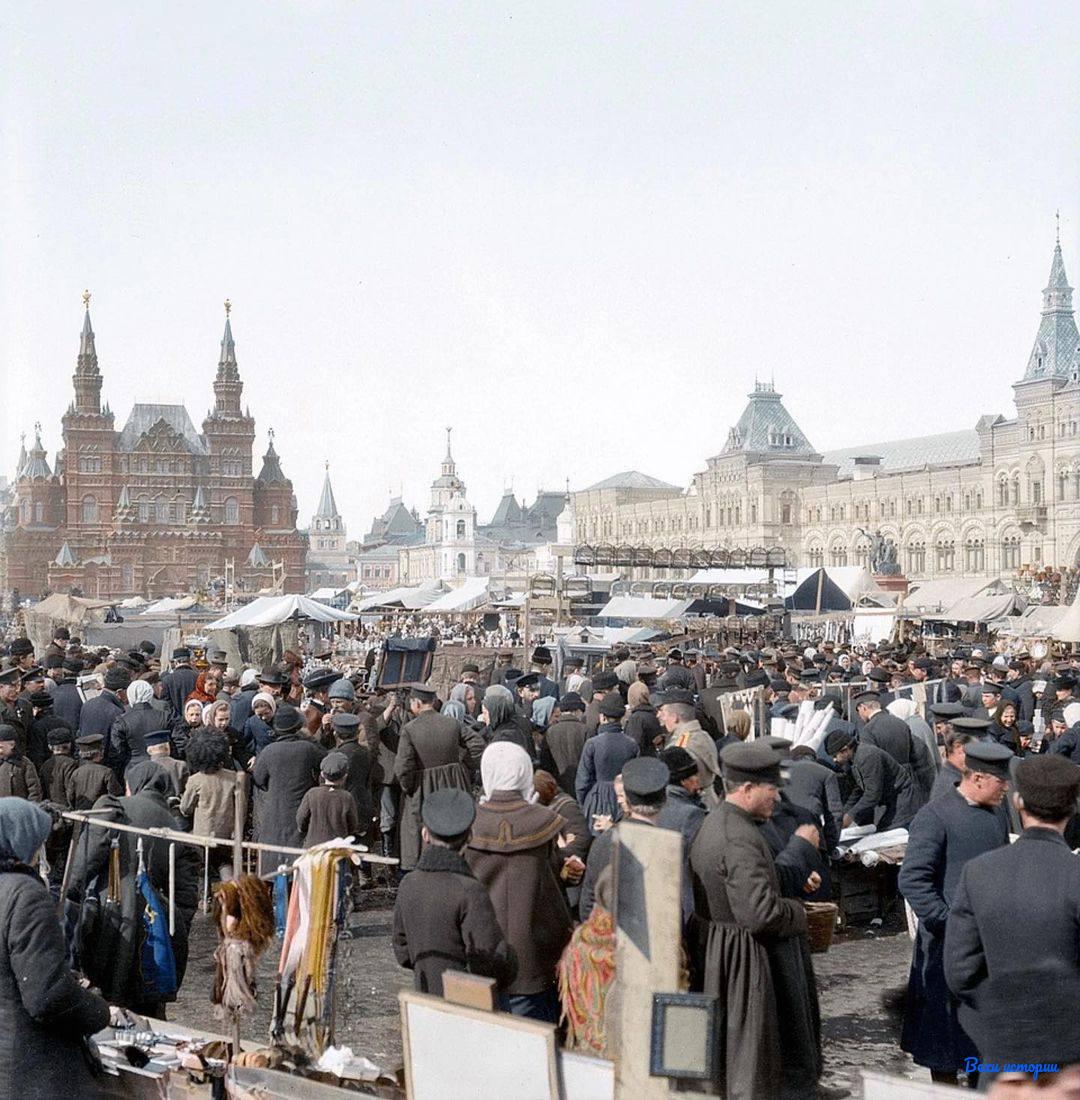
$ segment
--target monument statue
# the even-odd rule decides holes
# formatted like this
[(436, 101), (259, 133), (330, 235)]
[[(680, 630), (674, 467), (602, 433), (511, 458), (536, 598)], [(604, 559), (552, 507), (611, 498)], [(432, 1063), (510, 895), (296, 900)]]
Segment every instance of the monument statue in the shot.
[(868, 559), (871, 572), (876, 575), (896, 576), (900, 574), (900, 567), (898, 561), (898, 550), (893, 540), (884, 536), (879, 529), (872, 534), (861, 528), (856, 529), (870, 542)]

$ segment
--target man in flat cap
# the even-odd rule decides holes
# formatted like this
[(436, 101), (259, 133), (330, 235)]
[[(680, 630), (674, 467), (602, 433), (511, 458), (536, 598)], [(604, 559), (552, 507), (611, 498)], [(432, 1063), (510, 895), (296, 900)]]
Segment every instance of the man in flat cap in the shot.
[(919, 920), (914, 947), (901, 1045), (918, 1064), (928, 1068), (934, 1081), (955, 1084), (957, 1074), (978, 1051), (957, 1020), (957, 1003), (945, 981), (943, 960), (946, 920), (960, 874), (969, 860), (1008, 843), (1008, 819), (1002, 803), (1007, 791), (1012, 751), (996, 742), (973, 741), (968, 744), (960, 783), (921, 809), (910, 824), (908, 845), (899, 876), (899, 889)]
[(410, 870), (417, 865), (422, 849), (422, 807), (424, 799), (430, 792), (443, 787), (454, 787), (467, 791), (471, 790), (472, 773), (478, 770), (485, 744), (479, 733), (455, 719), (435, 710), (436, 692), (425, 684), (413, 685), (410, 693), (409, 706), (412, 719), (403, 726), (398, 744), (394, 770), (404, 796), (399, 821), (400, 860), (402, 870)]
[(683, 839), (682, 915), (685, 928), (693, 914), (694, 907), (689, 858), (693, 842), (707, 814), (700, 797), (700, 784), (697, 763), (687, 751), (675, 745), (662, 751), (659, 758), (671, 773), (666, 785), (666, 797), (657, 821), (660, 827), (680, 832)]
[[(943, 740), (943, 762), (934, 784), (929, 802), (932, 802), (940, 796), (953, 790), (961, 780), (966, 764), (966, 748), (968, 744), (979, 739), (984, 733), (989, 724), (986, 719), (970, 719), (960, 714), (954, 721), (947, 724)], [(978, 729), (966, 728), (967, 723), (978, 723)]]
[(76, 744), (79, 760), (77, 768), (68, 776), (66, 790), (67, 801), (73, 810), (86, 810), (92, 808), (98, 799), (107, 794), (115, 797), (123, 794), (124, 789), (111, 768), (104, 765), (104, 736), (98, 732), (77, 737)]
[[(722, 1006), (714, 1084), (721, 1095), (756, 1100), (775, 1097), (816, 1097), (821, 1067), (819, 1016), (817, 996), (806, 937), (806, 910), (799, 901), (782, 897), (774, 859), (761, 829), (779, 799), (781, 754), (760, 741), (728, 745), (721, 756), (725, 800), (705, 819), (693, 844), (690, 858), (698, 916), (709, 928), (703, 957), (697, 961), (704, 974), (704, 992), (720, 999)], [(799, 836), (805, 857), (803, 879), (808, 879), (817, 861), (815, 843)]]
[(1064, 840), (1063, 832), (1076, 811), (1080, 780), (1080, 767), (1057, 755), (1027, 757), (1016, 764), (1014, 802), (1024, 830), (1016, 842), (978, 856), (965, 865), (953, 894), (945, 933), (944, 970), (948, 986), (960, 1001), (958, 1021), (972, 1039), (982, 1062), (1068, 1065), (1080, 1061), (1080, 954), (1078, 932), (1080, 908), (1080, 864)]
[(554, 776), (561, 789), (571, 796), (575, 795), (575, 779), (588, 732), (585, 722), (585, 704), (577, 693), (569, 692), (558, 701), (558, 719), (551, 723), (544, 732), (539, 755), (539, 767)]
[(938, 770), (927, 745), (919, 738), (914, 737), (907, 722), (883, 709), (883, 697), (873, 692), (863, 692), (852, 697), (861, 725), (858, 734), (861, 743), (875, 746), (888, 754), (912, 779), (908, 804), (900, 803), (899, 810), (909, 821), (927, 800)]
[(665, 692), (674, 688), (688, 691), (692, 693), (696, 690), (696, 683), (693, 674), (684, 664), (682, 651), (676, 648), (669, 651), (667, 658), (667, 667), (659, 682), (660, 689)]
[(442, 997), (444, 972), (452, 969), (494, 978), (502, 989), (516, 976), (516, 956), (502, 931), (486, 888), (473, 874), (462, 853), (469, 838), (476, 810), (471, 794), (455, 787), (432, 791), (421, 806), (423, 848), (414, 871), (406, 876), (399, 887), (394, 910), (393, 948), (399, 964), (413, 971), (415, 990)]
[(29, 728), (32, 723), (32, 709), (29, 703), (19, 702), (22, 674), (17, 667), (13, 666), (0, 671), (0, 724), (9, 725), (16, 729), (20, 744), (25, 746)]

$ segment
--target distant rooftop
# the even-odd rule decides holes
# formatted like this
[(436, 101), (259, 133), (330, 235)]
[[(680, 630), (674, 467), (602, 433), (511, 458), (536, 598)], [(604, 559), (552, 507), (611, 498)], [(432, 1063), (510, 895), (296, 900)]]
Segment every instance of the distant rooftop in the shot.
[(588, 487), (585, 491), (595, 491), (616, 489), (629, 490), (677, 490), (678, 487), (637, 471), (623, 471)]
[(883, 472), (893, 472), (910, 469), (918, 469), (928, 465), (969, 465), (977, 463), (980, 458), (979, 437), (974, 428), (946, 433), (886, 442), (873, 443), (826, 452), (823, 457), (824, 464), (837, 464), (839, 478), (853, 477), (856, 458), (878, 456), (882, 459), (877, 469)]
[(205, 441), (197, 432), (184, 405), (168, 404), (150, 404), (136, 403), (131, 412), (118, 440), (118, 449), (125, 452), (131, 452), (145, 433), (162, 419), (169, 427), (183, 438), (190, 453), (203, 456), (209, 452)]

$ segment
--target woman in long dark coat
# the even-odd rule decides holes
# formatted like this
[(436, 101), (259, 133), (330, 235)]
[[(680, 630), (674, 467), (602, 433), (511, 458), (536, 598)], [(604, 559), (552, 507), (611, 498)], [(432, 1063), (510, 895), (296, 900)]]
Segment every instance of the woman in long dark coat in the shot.
[(559, 883), (562, 859), (556, 840), (567, 824), (564, 818), (539, 804), (532, 782), (533, 770), (528, 755), (517, 745), (499, 742), (486, 747), (480, 764), (485, 796), (478, 808), (465, 856), (474, 874), (486, 887), (502, 929), (518, 960), (517, 974), (506, 990), (509, 1012), (554, 1023), (559, 1013), (555, 986), (557, 962), (571, 934), (572, 920)]
[(109, 1025), (109, 1007), (105, 1000), (79, 985), (70, 971), (53, 900), (36, 871), (29, 864), (50, 833), (51, 819), (44, 810), (22, 799), (0, 798), (0, 1096), (39, 1100), (69, 1097), (90, 1100), (106, 1095), (92, 1075), (83, 1045), (85, 1038)]
[(658, 720), (655, 707), (649, 701), (649, 689), (643, 682), (638, 681), (630, 685), (627, 701), (630, 709), (624, 723), (624, 733), (635, 741), (639, 747), (639, 754), (643, 756), (657, 756), (656, 742), (658, 738), (663, 745), (665, 733)]

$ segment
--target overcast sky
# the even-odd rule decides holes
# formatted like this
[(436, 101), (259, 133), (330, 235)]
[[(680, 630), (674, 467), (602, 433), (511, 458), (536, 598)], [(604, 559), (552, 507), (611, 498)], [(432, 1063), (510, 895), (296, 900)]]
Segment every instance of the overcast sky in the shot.
[(198, 426), (211, 402), (226, 295), (232, 299), (237, 354), (262, 453), (270, 425), (307, 525), (328, 458), (338, 503), (354, 536), (403, 484), (406, 501), (425, 511), (451, 423), (458, 469), (484, 521), (506, 484), (530, 499), (538, 487), (582, 486), (629, 468), (682, 484), (721, 448), (756, 378), (773, 378), (800, 426), (819, 450), (973, 426), (982, 412), (1013, 414), (1011, 383), (1021, 376), (1034, 339), (1059, 207), (1066, 266), (1074, 284), (1080, 272), (1080, 4), (631, 4), (378, 4), (353, 2), (46, 5), (11, 2), (0, 7), (0, 351), (4, 375), (2, 469), (12, 474), (21, 431), (40, 418), (52, 460), (70, 393), (87, 286), (105, 390), (120, 429), (134, 400), (183, 401)]

